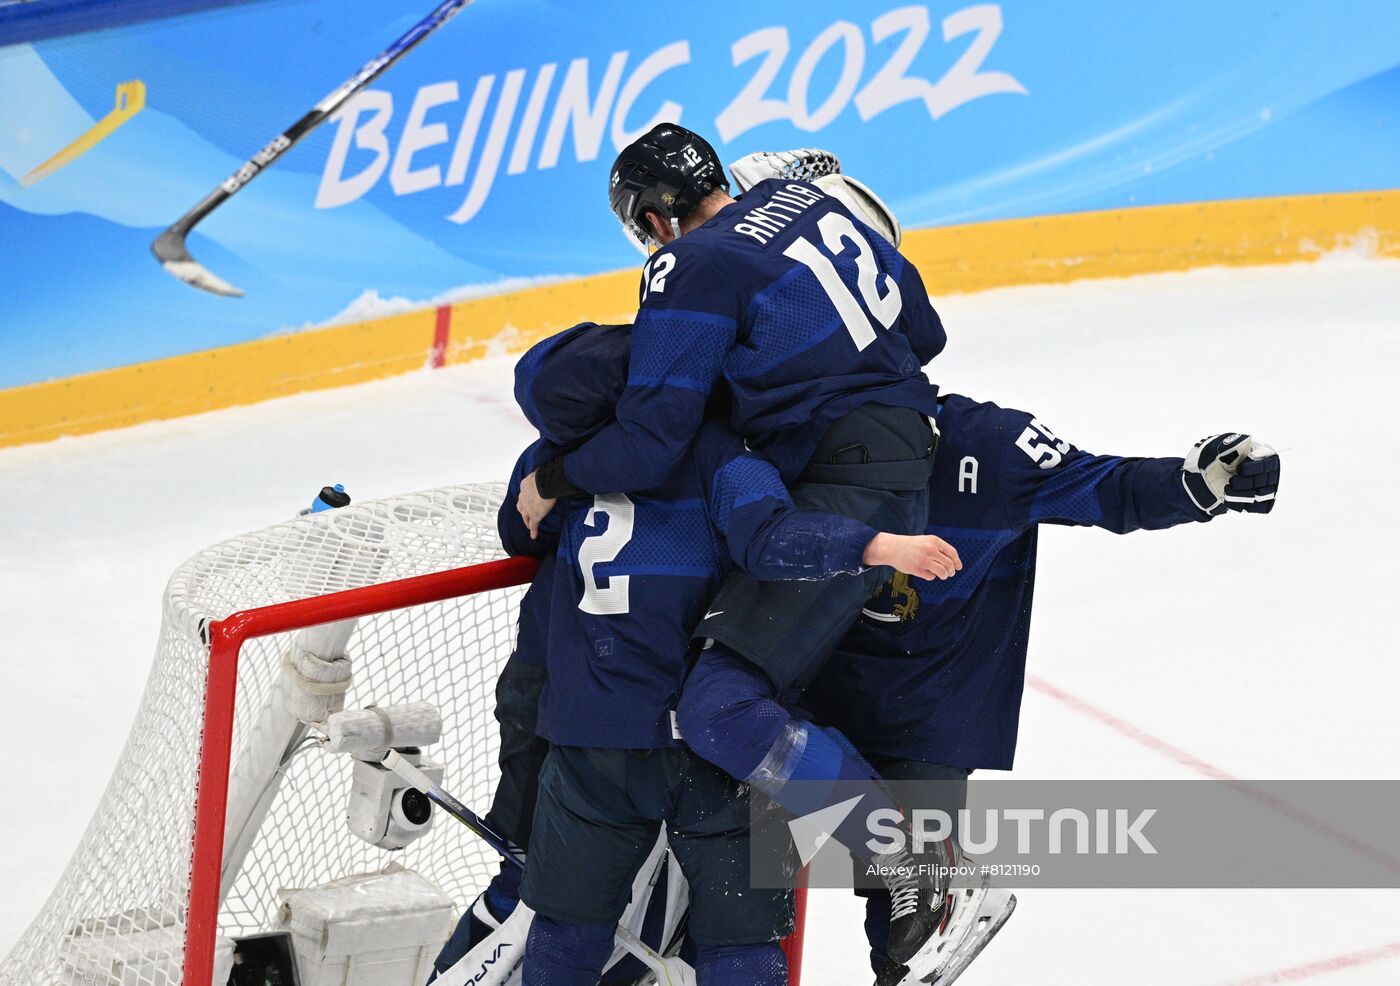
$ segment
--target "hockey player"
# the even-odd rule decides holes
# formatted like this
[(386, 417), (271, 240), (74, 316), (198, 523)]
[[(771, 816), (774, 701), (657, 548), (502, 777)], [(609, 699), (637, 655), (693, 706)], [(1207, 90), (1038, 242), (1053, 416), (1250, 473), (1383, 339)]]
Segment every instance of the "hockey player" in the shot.
[[(583, 337), (591, 326), (585, 323), (550, 338), (522, 356), (516, 367), (515, 398), (541, 436), (519, 456), (498, 514), (498, 532), (503, 549), (512, 556), (534, 556), (541, 564), (519, 605), (515, 646), (496, 684), (495, 695), (500, 744), (498, 759), (501, 774), (486, 821), (515, 845), (528, 850), (537, 796), (539, 775), (549, 746), (537, 733), (538, 707), (546, 678), (550, 606), (562, 513), (552, 513), (534, 535), (524, 527), (513, 500), (521, 481), (544, 459), (553, 457), (612, 420), (614, 406), (623, 384), (631, 334), (610, 327)], [(435, 962), (435, 976), (443, 973), (509, 918), (520, 898), (521, 868), (504, 862), (488, 887), (469, 907)], [(539, 373), (542, 364), (558, 365), (558, 355), (574, 342), (581, 342), (580, 373), (557, 387), (551, 375)]]
[[(848, 516), (898, 533), (921, 530), (935, 437), (929, 424), (937, 394), (921, 370), (945, 345), (943, 328), (914, 266), (854, 216), (844, 201), (805, 181), (762, 181), (737, 202), (729, 196), (722, 166), (707, 141), (683, 128), (664, 123), (624, 150), (610, 173), (610, 199), (614, 212), (640, 247), (661, 246), (644, 267), (627, 388), (617, 408), (617, 421), (572, 452), (544, 464), (522, 484), (521, 514), (533, 529), (559, 496), (581, 491), (602, 494), (652, 488), (672, 470), (698, 433), (709, 397), (720, 379), (729, 387), (733, 427), (778, 467), (800, 507)], [(715, 643), (703, 660), (702, 688), (678, 710), (681, 730), (696, 751), (741, 781), (752, 782), (793, 811), (805, 813), (825, 806), (804, 800), (818, 785), (784, 788), (787, 778), (829, 781), (832, 794), (872, 779), (835, 737), (766, 716), (778, 696), (806, 685), (856, 619), (880, 577), (869, 571), (820, 582), (761, 582), (745, 571), (732, 573), (713, 600), (696, 634)], [(905, 959), (926, 943), (938, 926), (941, 888), (905, 851), (890, 859), (872, 857), (862, 844), (855, 846), (898, 896), (890, 948)], [(872, 803), (881, 801), (879, 786), (866, 788)]]
[[(1243, 436), (1217, 436), (1197, 444), (1190, 462), (1095, 457), (1060, 442), (1029, 415), (951, 395), (940, 400), (939, 419), (951, 427), (946, 448), (957, 452), (940, 463), (931, 485), (930, 518), (945, 517), (976, 549), (977, 565), (948, 585), (894, 578), (843, 647), (836, 678), (820, 679), (808, 695), (815, 705), (877, 756), (882, 772), (895, 779), (965, 779), (970, 769), (951, 755), (935, 756), (948, 749), (986, 758), (989, 748), (975, 739), (986, 713), (1008, 734), (1013, 745), (1029, 619), (1036, 523), (1089, 523), (1123, 532), (1202, 520), (1227, 508), (1267, 512), (1277, 487), (1278, 458)], [(620, 332), (594, 339), (612, 339), (612, 355), (594, 349), (597, 360), (569, 385), (541, 391), (567, 403), (555, 416), (596, 426), (590, 400), (610, 408), (620, 388), (627, 346)], [(896, 982), (902, 973), (882, 952), (890, 898), (882, 896), (871, 905), (870, 935), (885, 982)], [(1009, 678), (1014, 699), (1004, 712), (968, 701), (965, 695), (987, 696), (984, 677), (994, 682)], [(507, 508), (502, 512), (507, 548), (521, 553), (539, 545), (529, 540)], [(927, 653), (904, 654), (906, 632), (925, 644)], [(1010, 744), (992, 759), (980, 765), (1010, 767)], [(968, 675), (973, 683), (940, 689), (942, 678), (962, 683)], [(531, 467), (529, 458), (523, 458), (512, 483)], [(579, 394), (580, 380), (593, 384), (591, 395)], [(605, 362), (611, 357), (620, 365), (609, 377)], [(902, 634), (893, 648), (884, 631)], [(935, 612), (926, 600), (936, 598), (945, 601)], [(910, 680), (923, 684), (906, 692)]]
[[(1228, 511), (1267, 513), (1272, 509), (1280, 478), (1279, 456), (1246, 434), (1227, 433), (1200, 440), (1183, 458), (1131, 458), (1091, 454), (1060, 439), (1032, 414), (951, 394), (940, 397), (938, 419), (944, 439), (931, 481), (928, 530), (957, 543), (966, 568), (947, 584), (895, 577), (867, 607), (864, 616), (805, 696), (819, 722), (840, 728), (890, 781), (948, 780), (963, 787), (973, 769), (1010, 770), (1013, 762), (1026, 661), (1036, 569), (1037, 532), (1040, 524), (1098, 527), (1121, 534), (1208, 521)], [(886, 954), (890, 896), (878, 892), (868, 898), (866, 927), (878, 986), (903, 982), (905, 969)], [(952, 815), (962, 804), (939, 804)]]
[[(495, 686), (495, 717), (498, 722), (500, 775), (485, 822), (519, 848), (527, 848), (533, 821), (539, 775), (549, 744), (536, 735), (537, 706), (546, 679), (547, 637), (560, 517), (551, 514), (534, 539), (522, 526), (513, 503), (508, 497), (498, 513), (498, 531), (507, 554), (539, 557), (540, 566), (519, 604), (515, 645)], [(521, 867), (503, 861), (487, 888), (468, 907), (434, 962), (431, 984), (507, 920), (519, 902)], [(534, 465), (533, 458), (545, 444), (538, 441), (520, 457), (508, 488), (517, 490), (519, 481)]]
[[(539, 773), (549, 745), (536, 734), (537, 705), (546, 679), (548, 608), (553, 584), (559, 518), (551, 516), (534, 540), (521, 527), (513, 502), (503, 504), (498, 526), (506, 552), (512, 555), (532, 555), (540, 559), (540, 567), (519, 603), (515, 645), (495, 686), (495, 717), (498, 722), (500, 775), (485, 822), (519, 848), (527, 848), (533, 821)], [(463, 914), (456, 929), (435, 960), (432, 983), (510, 917), (520, 897), (521, 867), (503, 861), (492, 881)], [(512, 483), (518, 486), (521, 466), (531, 466), (531, 455), (522, 456)]]
[[(613, 949), (613, 932), (638, 869), (665, 821), (671, 846), (692, 884), (691, 934), (699, 946), (699, 981), (781, 982), (785, 966), (776, 943), (790, 923), (788, 893), (747, 889), (747, 805), (733, 779), (687, 753), (674, 737), (670, 714), (685, 666), (690, 632), (723, 573), (725, 545), (736, 561), (768, 578), (822, 578), (888, 562), (932, 576), (952, 574), (956, 559), (937, 538), (884, 536), (852, 518), (795, 511), (774, 468), (718, 422), (711, 422), (671, 479), (643, 495), (582, 498), (565, 509), (550, 612), (549, 677), (540, 705), (539, 733), (554, 743), (541, 779), (539, 810), (530, 840), (524, 897), (536, 912), (526, 962), (526, 982), (594, 982)], [(626, 366), (625, 353), (613, 343), (628, 327), (579, 326), (536, 347), (518, 367), (522, 408), (556, 447), (578, 444), (598, 418), (588, 406), (611, 371), (617, 386), (601, 408), (610, 417)], [(545, 447), (537, 442), (521, 460), (527, 469)], [(507, 547), (517, 547), (522, 531), (502, 530)], [(725, 891), (745, 887), (738, 904)]]

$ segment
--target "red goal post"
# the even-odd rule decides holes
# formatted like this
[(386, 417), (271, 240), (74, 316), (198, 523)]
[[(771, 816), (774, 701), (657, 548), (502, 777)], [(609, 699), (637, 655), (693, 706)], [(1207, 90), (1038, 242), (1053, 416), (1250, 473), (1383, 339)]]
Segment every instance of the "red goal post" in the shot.
[[(346, 823), (351, 761), (327, 748), (307, 726), (340, 709), (422, 702), (438, 710), (442, 737), (427, 750), (444, 772), (444, 785), (469, 806), (488, 805), (499, 777), (495, 683), (514, 648), (519, 600), (539, 564), (532, 558), (503, 558), (495, 526), (505, 484), (475, 483), (396, 496), (300, 517), (206, 547), (177, 568), (164, 592), (160, 632), (141, 704), (106, 790), (67, 868), (39, 914), (0, 965), (0, 986), (65, 986), (71, 982), (124, 983), (142, 986), (212, 986), (231, 966), (234, 940), (282, 926), (283, 890), (318, 886), (395, 866), (415, 871), (458, 905), (470, 903), (500, 865), (493, 850), (463, 826), (433, 824), (430, 833), (393, 852), (361, 840)], [(799, 931), (785, 943), (795, 984), (801, 971)], [(114, 640), (113, 657), (128, 648)]]
[[(246, 640), (529, 583), (540, 565), (537, 559), (522, 556), (235, 613), (209, 625), (209, 666), (205, 700), (206, 718), (201, 743), (201, 763), (198, 783), (184, 977), (185, 986), (201, 986), (212, 981), (218, 920), (220, 875), (233, 733), (234, 701), (239, 655)], [(796, 894), (795, 930), (782, 942), (789, 968), (789, 986), (800, 986), (807, 892), (805, 867), (800, 873)]]
[(183, 986), (204, 986), (212, 983), (220, 901), (220, 886), (233, 733), (238, 662), (244, 643), (251, 639), (413, 607), (530, 582), (540, 564), (536, 558), (514, 557), (240, 612), (209, 624), (209, 667), (205, 692), (205, 715), (197, 790)]

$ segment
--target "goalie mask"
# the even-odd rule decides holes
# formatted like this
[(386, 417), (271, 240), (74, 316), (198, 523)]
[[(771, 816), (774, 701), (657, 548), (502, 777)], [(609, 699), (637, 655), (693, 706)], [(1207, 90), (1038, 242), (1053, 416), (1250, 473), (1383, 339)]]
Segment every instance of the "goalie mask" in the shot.
[(679, 224), (701, 199), (716, 189), (728, 190), (729, 183), (717, 154), (704, 138), (676, 124), (662, 123), (625, 148), (616, 160), (610, 174), (609, 198), (612, 210), (621, 223), (629, 240), (646, 256), (653, 244), (654, 238), (646, 217), (648, 211), (660, 215), (679, 236)]

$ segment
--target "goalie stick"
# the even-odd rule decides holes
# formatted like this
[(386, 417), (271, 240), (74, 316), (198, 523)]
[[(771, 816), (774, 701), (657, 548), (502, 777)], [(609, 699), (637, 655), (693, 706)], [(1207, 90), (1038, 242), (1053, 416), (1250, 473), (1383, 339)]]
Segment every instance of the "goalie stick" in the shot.
[(225, 297), (242, 297), (244, 292), (211, 272), (191, 256), (185, 240), (195, 226), (328, 118), (352, 96), (385, 71), (410, 50), (467, 6), (472, 0), (446, 0), (424, 18), (273, 140), (161, 234), (152, 244), (152, 252), (167, 272), (194, 287)]
[[(525, 865), (524, 852), (490, 827), (486, 822), (399, 754), (396, 750), (390, 749), (382, 761), (383, 765), (432, 801), (483, 840), (506, 860), (523, 869)], [(695, 986), (695, 972), (680, 958), (663, 956), (626, 928), (620, 925), (615, 930), (616, 941), (655, 975), (657, 986)]]

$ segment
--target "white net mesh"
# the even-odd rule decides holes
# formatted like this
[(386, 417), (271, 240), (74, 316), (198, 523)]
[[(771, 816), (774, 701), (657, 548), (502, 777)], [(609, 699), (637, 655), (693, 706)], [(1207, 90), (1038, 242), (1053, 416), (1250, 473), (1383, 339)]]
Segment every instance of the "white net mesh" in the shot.
[[(181, 977), (208, 649), (202, 638), (205, 624), (239, 611), (486, 562), (502, 556), (494, 524), (504, 485), (480, 484), (410, 494), (312, 515), (212, 546), (182, 565), (169, 582), (155, 660), (135, 724), (96, 814), (50, 900), (0, 968), (0, 985), (92, 984), (175, 986)], [(519, 588), (481, 593), (361, 619), (349, 644), (355, 675), (346, 699), (347, 708), (415, 701), (433, 702), (444, 715), (444, 739), (427, 752), (447, 769), (445, 783), (462, 800), (484, 814), (497, 778), (493, 688), (513, 641)], [(278, 891), (399, 864), (425, 875), (462, 906), (482, 888), (496, 866), (493, 852), (463, 828), (440, 814), (430, 834), (399, 853), (379, 850), (357, 839), (344, 825), (351, 759), (311, 748), (297, 754), (219, 914), (219, 933), (228, 937), (265, 930), (274, 923)], [(293, 634), (249, 640), (240, 653), (232, 750), (236, 758), (276, 682)]]

